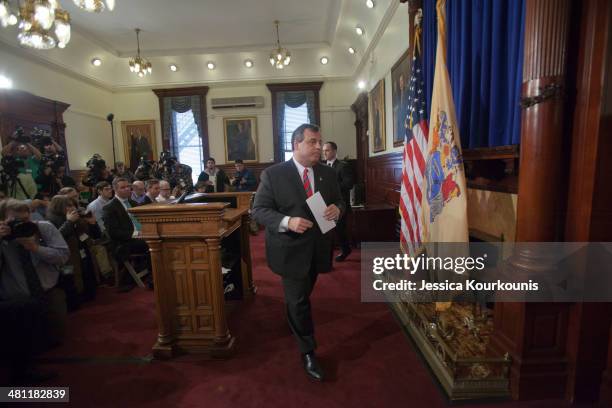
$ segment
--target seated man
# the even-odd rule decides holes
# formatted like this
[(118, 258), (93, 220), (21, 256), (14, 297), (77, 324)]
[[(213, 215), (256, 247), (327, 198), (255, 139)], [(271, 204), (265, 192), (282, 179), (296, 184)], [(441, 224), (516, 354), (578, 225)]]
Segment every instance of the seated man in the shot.
[(257, 183), (257, 181), (253, 173), (248, 169), (244, 166), (243, 160), (237, 159), (235, 163), (236, 172), (234, 176), (230, 181), (230, 184), (235, 187), (237, 191), (241, 192), (254, 191)]
[(146, 194), (142, 204), (149, 204), (157, 202), (156, 200), (160, 193), (160, 181), (156, 179), (148, 179), (145, 183)]
[[(129, 181), (125, 178), (120, 177), (113, 180), (113, 188), (115, 192), (115, 196), (103, 209), (102, 217), (104, 224), (106, 233), (111, 240), (112, 250), (117, 260), (120, 265), (133, 254), (148, 254), (149, 249), (147, 244), (144, 240), (137, 238), (141, 229), (141, 225), (135, 216), (126, 210), (139, 205), (130, 198), (131, 194)], [(123, 292), (131, 290), (135, 285), (125, 273), (120, 279), (120, 286), (119, 291)]]
[(142, 204), (145, 198), (145, 185), (143, 181), (137, 180), (132, 183), (132, 185), (131, 200), (138, 204), (138, 205)]
[(8, 352), (0, 361), (8, 363), (12, 376), (11, 383), (22, 385), (44, 379), (32, 371), (31, 360), (35, 351), (61, 342), (64, 332), (66, 313), (65, 293), (57, 286), (60, 274), (58, 268), (68, 260), (70, 253), (66, 243), (57, 229), (48, 221), (30, 222), (30, 205), (21, 201), (10, 199), (0, 203), (0, 282), (0, 325), (3, 329), (3, 334), (0, 338), (0, 353)]
[(171, 186), (169, 182), (165, 180), (161, 180), (160, 183), (160, 194), (157, 196), (156, 201), (159, 202), (166, 202), (166, 201), (175, 199), (175, 196), (172, 191)]
[(113, 191), (112, 187), (107, 181), (102, 181), (96, 184), (96, 188), (97, 198), (89, 204), (86, 209), (86, 212), (91, 212), (94, 216), (102, 232), (105, 230), (104, 225), (102, 218), (103, 211), (103, 207), (109, 203), (113, 196)]

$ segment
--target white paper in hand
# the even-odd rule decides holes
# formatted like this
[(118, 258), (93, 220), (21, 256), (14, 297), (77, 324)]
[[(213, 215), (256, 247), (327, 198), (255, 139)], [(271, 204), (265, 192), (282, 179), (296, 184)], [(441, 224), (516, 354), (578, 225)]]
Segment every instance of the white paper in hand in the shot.
[(322, 233), (325, 233), (332, 229), (336, 227), (336, 223), (333, 221), (327, 220), (323, 217), (327, 206), (320, 192), (317, 192), (305, 201), (313, 214), (318, 225)]

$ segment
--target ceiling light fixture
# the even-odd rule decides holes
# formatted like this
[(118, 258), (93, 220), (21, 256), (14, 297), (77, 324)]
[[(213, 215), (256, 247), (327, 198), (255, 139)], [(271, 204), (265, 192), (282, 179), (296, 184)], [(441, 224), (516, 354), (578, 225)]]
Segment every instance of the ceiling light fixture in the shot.
[(130, 71), (137, 74), (141, 78), (148, 74), (151, 74), (152, 70), (152, 64), (145, 58), (141, 57), (140, 52), (139, 34), (142, 29), (136, 28), (135, 30), (137, 38), (137, 56), (130, 59), (129, 62), (129, 67)]
[(207, 64), (207, 68), (210, 70), (214, 70), (216, 66), (214, 62), (210, 61)]
[(11, 79), (2, 75), (0, 75), (0, 88), (9, 89), (13, 87), (13, 84)]
[(115, 0), (108, 0), (104, 1), (100, 0), (73, 0), (74, 4), (78, 7), (89, 12), (94, 12), (98, 13), (102, 11), (106, 8), (110, 11), (114, 10), (115, 4)]
[(254, 65), (252, 60), (248, 59), (244, 61), (244, 65), (248, 68), (254, 67), (252, 66)]
[(174, 64), (170, 64), (169, 67), (169, 69), (173, 72), (174, 72), (178, 71), (178, 66)]
[(328, 58), (324, 56), (325, 57), (323, 57), (320, 59), (320, 63), (324, 65), (328, 64), (329, 60)]
[(349, 46), (348, 51), (351, 54), (355, 54), (356, 52), (355, 48), (351, 47), (350, 48)]
[(356, 26), (355, 29), (356, 33), (361, 36), (362, 35), (363, 35), (365, 31), (364, 30), (361, 26)]
[[(15, 1), (18, 5), (17, 12), (11, 11), (10, 0), (0, 0), (0, 26), (4, 27), (17, 25), (19, 30), (18, 38), (20, 45), (27, 47), (38, 49), (65, 48), (71, 37), (71, 21), (70, 14), (61, 8), (60, 0), (23, 0)], [(72, 0), (76, 5), (86, 10), (93, 11), (100, 11), (106, 8), (112, 10), (115, 4), (115, 0), (106, 0), (106, 5), (100, 0)]]
[(277, 43), (276, 48), (271, 51), (269, 60), (272, 66), (278, 69), (282, 69), (286, 66), (290, 64), (291, 60), (291, 55), (290, 51), (285, 48), (281, 47), (279, 36), (279, 21), (275, 19), (274, 23), (276, 27), (276, 33)]
[(372, 8), (376, 5), (375, 4), (373, 0), (367, 0), (366, 2), (366, 6), (371, 9)]
[(96, 67), (101, 66), (102, 62), (101, 59), (96, 57), (91, 60), (91, 64)]

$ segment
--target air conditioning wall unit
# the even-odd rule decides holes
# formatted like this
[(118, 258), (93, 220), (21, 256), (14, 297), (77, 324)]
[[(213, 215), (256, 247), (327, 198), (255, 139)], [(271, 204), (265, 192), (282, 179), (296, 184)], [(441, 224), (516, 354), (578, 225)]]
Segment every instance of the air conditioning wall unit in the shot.
[(211, 98), (211, 107), (214, 109), (245, 108), (264, 108), (264, 97), (260, 96), (248, 96), (246, 97), (215, 98)]

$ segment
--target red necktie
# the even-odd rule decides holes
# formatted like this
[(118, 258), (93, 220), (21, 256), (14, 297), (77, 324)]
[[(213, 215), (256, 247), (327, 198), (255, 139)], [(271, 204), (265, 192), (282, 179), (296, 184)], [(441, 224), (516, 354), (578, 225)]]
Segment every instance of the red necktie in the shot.
[(308, 175), (308, 170), (309, 169), (305, 168), (303, 174), (303, 183), (304, 187), (307, 197), (311, 197), (313, 194)]

